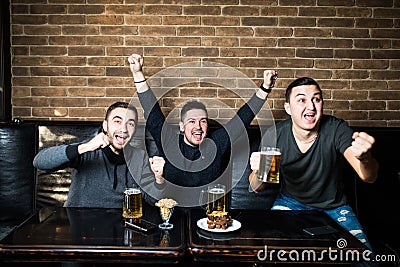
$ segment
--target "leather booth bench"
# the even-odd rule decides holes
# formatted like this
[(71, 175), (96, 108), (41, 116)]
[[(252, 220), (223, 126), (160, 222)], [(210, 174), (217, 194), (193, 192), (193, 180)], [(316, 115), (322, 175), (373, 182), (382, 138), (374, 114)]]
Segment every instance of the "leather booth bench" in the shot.
[[(65, 201), (69, 189), (70, 179), (70, 170), (66, 169), (50, 173), (33, 169), (32, 162), (35, 154), (44, 147), (67, 143), (78, 142), (95, 135), (99, 130), (101, 124), (97, 122), (27, 122), (20, 124), (0, 123), (0, 239), (14, 227), (20, 223), (39, 208), (47, 206), (60, 205)], [(398, 212), (400, 200), (400, 163), (397, 157), (392, 157), (393, 153), (400, 151), (400, 128), (354, 128), (358, 131), (362, 129), (375, 137), (376, 141), (373, 153), (380, 164), (379, 179), (375, 184), (365, 184), (358, 178), (353, 170), (349, 166), (346, 179), (346, 190), (349, 197), (349, 201), (365, 229), (372, 243), (376, 242), (379, 248), (399, 251), (399, 243), (394, 232), (400, 224), (400, 216)], [(270, 208), (279, 189), (279, 185), (271, 185), (265, 191), (258, 193), (249, 192), (249, 186), (247, 178), (250, 172), (248, 164), (249, 153), (235, 153), (229, 166), (231, 178), (236, 184), (229, 194), (229, 205), (231, 209), (252, 209), (261, 210)], [(135, 141), (147, 146), (150, 156), (156, 152), (156, 148), (150, 136), (145, 133), (143, 125), (139, 125)], [(249, 138), (250, 151), (258, 150), (260, 135), (259, 127), (251, 126), (247, 131)], [(248, 139), (242, 139), (233, 145), (240, 147)]]

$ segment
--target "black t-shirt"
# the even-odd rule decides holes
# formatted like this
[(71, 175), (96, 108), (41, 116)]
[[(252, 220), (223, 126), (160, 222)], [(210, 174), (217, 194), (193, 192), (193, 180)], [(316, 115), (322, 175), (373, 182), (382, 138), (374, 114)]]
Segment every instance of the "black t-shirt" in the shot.
[(281, 166), (280, 171), (282, 187), (281, 189), (283, 193), (307, 205), (323, 209), (335, 208), (346, 203), (346, 198), (343, 191), (343, 180), (342, 182), (345, 160), (343, 154), (346, 149), (351, 146), (353, 130), (349, 127), (345, 121), (325, 114), (322, 119), (318, 137), (309, 149), (303, 154), (298, 147), (292, 132), (292, 123), (291, 119), (286, 120), (277, 124), (276, 127), (277, 147), (281, 148)]

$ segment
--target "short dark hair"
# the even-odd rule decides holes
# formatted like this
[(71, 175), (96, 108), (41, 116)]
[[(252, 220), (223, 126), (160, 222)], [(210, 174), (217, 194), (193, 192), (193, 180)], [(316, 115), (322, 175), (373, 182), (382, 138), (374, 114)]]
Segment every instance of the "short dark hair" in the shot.
[(196, 100), (193, 100), (186, 102), (183, 106), (181, 110), (180, 117), (180, 118), (183, 123), (184, 117), (185, 117), (187, 112), (191, 110), (196, 109), (204, 110), (206, 114), (206, 115), (208, 119), (208, 113), (206, 108), (204, 104)]
[(126, 102), (116, 102), (114, 103), (108, 107), (107, 112), (106, 110), (105, 120), (107, 120), (111, 111), (117, 108), (122, 108), (132, 110), (135, 114), (135, 122), (137, 122), (138, 118), (138, 113), (136, 107)]
[(285, 100), (288, 104), (290, 100), (290, 96), (293, 88), (298, 86), (307, 85), (315, 85), (321, 94), (321, 99), (322, 97), (322, 91), (319, 85), (314, 79), (307, 77), (302, 77), (295, 80), (291, 83), (289, 85), (286, 90), (285, 96)]

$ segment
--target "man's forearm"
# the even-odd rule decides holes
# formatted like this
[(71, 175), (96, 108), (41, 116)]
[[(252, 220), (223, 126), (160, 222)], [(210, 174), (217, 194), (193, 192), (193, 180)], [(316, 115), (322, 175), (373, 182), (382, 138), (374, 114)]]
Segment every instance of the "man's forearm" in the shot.
[(145, 77), (143, 72), (141, 71), (137, 71), (139, 72), (134, 72), (133, 75), (134, 82), (138, 93), (142, 93), (150, 89), (149, 84), (148, 86), (147, 81)]

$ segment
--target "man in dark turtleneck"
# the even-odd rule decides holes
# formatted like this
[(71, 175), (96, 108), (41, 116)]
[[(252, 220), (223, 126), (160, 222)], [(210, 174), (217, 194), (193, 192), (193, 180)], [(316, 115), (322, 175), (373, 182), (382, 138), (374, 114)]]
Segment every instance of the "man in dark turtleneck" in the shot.
[(64, 207), (87, 207), (122, 208), (123, 193), (126, 188), (135, 186), (141, 188), (145, 199), (152, 204), (154, 200), (160, 198), (164, 187), (163, 169), (164, 161), (161, 157), (153, 157), (150, 162), (144, 149), (134, 147), (129, 143), (135, 132), (138, 118), (136, 108), (124, 102), (116, 102), (109, 107), (102, 125), (103, 130), (90, 140), (75, 144), (55, 146), (43, 149), (36, 156), (33, 163), (36, 168), (44, 170), (55, 170), (70, 167), (74, 169), (70, 188)]
[[(198, 187), (206, 185), (215, 181), (224, 171), (224, 158), (230, 151), (230, 144), (239, 138), (243, 133), (243, 129), (240, 125), (247, 127), (264, 104), (268, 95), (271, 91), (274, 84), (274, 78), (277, 72), (273, 70), (264, 70), (264, 80), (262, 85), (246, 103), (239, 109), (237, 113), (225, 126), (211, 133), (208, 132), (209, 127), (208, 122), (208, 115), (206, 107), (201, 102), (195, 101), (189, 101), (182, 108), (179, 125), (180, 131), (178, 136), (175, 129), (166, 125), (165, 130), (162, 130), (166, 119), (152, 90), (147, 82), (142, 69), (143, 65), (143, 56), (136, 54), (132, 54), (128, 59), (140, 102), (144, 110), (144, 115), (147, 122), (147, 128), (154, 139), (160, 154), (165, 160), (164, 174), (167, 181), (177, 186), (192, 187)], [(175, 198), (177, 192), (173, 192)]]

